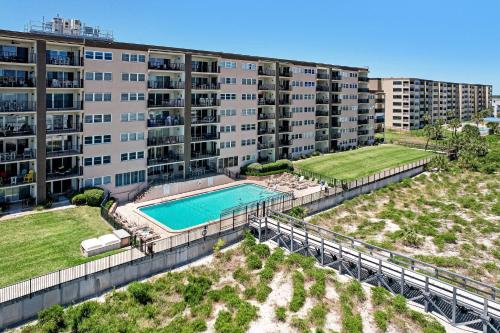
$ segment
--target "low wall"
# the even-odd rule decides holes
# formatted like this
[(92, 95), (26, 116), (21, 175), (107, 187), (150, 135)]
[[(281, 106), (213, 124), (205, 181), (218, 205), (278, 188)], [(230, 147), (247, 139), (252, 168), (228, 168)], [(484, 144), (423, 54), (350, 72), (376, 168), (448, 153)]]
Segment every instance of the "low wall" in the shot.
[(209, 187), (221, 185), (229, 183), (233, 181), (232, 179), (224, 175), (216, 175), (216, 176), (197, 179), (180, 182), (170, 183), (155, 186), (148, 190), (148, 192), (140, 199), (136, 202), (143, 202), (158, 199), (164, 197), (183, 193), (207, 188)]
[(334, 207), (346, 200), (351, 199), (359, 195), (369, 193), (393, 183), (399, 182), (405, 178), (412, 177), (424, 172), (424, 166), (420, 166), (415, 168), (399, 173), (359, 187), (342, 192), (337, 195), (333, 195), (328, 197), (324, 197), (319, 200), (303, 205), (307, 209), (308, 215), (317, 213)]
[(0, 330), (19, 325), (29, 320), (36, 318), (38, 312), (55, 304), (68, 305), (77, 303), (100, 295), (107, 291), (147, 277), (179, 267), (211, 254), (214, 246), (218, 239), (223, 239), (226, 245), (234, 244), (243, 238), (244, 226), (236, 229), (225, 232), (219, 236), (215, 235), (193, 242), (187, 246), (179, 247), (169, 251), (158, 252), (152, 255), (143, 257), (125, 264), (79, 278), (35, 293), (0, 304)]

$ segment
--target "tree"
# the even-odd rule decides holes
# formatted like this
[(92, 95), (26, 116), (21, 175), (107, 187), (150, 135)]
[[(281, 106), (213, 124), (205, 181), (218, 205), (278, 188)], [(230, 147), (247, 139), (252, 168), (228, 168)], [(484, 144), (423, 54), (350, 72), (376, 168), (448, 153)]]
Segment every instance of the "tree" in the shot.
[(475, 126), (465, 125), (457, 141), (457, 148), (458, 162), (461, 167), (468, 169), (476, 170), (479, 168), (480, 164), (479, 158), (485, 156), (488, 152), (488, 144), (485, 138), (480, 136), (479, 128)]
[(481, 110), (474, 113), (473, 115), (473, 119), (476, 124), (476, 126), (479, 126), (479, 123), (485, 118), (491, 115), (492, 114), (492, 110), (491, 108), (488, 108)]
[(487, 126), (489, 130), (489, 134), (492, 135), (496, 135), (500, 134), (500, 128), (498, 122), (489, 122), (485, 125)]

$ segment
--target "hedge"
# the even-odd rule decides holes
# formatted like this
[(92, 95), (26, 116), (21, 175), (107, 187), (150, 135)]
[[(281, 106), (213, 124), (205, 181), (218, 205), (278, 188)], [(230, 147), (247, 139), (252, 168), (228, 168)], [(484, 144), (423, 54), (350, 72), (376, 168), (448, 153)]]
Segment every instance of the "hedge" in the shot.
[(71, 203), (75, 205), (87, 205), (91, 206), (96, 207), (100, 206), (104, 196), (104, 190), (99, 188), (88, 188), (83, 191), (83, 193), (79, 193), (74, 195), (71, 200)]
[(293, 165), (291, 161), (285, 159), (265, 164), (256, 163), (252, 163), (246, 166), (241, 169), (242, 174), (257, 176), (268, 174), (293, 170)]

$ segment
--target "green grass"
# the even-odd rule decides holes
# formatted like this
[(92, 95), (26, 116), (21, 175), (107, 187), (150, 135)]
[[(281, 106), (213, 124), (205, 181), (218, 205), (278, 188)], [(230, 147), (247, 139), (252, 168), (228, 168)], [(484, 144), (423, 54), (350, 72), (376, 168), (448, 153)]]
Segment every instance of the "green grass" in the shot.
[[(8, 220), (0, 221), (0, 271), (0, 287), (53, 271), (97, 259), (99, 256), (87, 258), (82, 256), (80, 252), (80, 243), (84, 240), (108, 233), (113, 229), (100, 217), (99, 208), (84, 206), (75, 208), (33, 214)], [(107, 255), (103, 253), (100, 257)]]
[(432, 152), (414, 149), (403, 146), (385, 144), (377, 146), (366, 147), (355, 150), (325, 155), (295, 162), (298, 167), (304, 170), (314, 172), (322, 175), (339, 179), (350, 180), (367, 176), (386, 169), (409, 163), (431, 156)]

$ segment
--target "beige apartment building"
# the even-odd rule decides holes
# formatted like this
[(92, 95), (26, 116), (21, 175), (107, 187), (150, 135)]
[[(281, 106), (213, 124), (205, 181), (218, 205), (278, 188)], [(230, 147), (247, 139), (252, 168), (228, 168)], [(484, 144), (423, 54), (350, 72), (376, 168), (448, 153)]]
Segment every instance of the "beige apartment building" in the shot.
[(385, 128), (408, 130), (423, 128), (425, 124), (425, 115), (429, 115), (431, 122), (440, 119), (444, 120), (456, 117), (463, 121), (471, 120), (475, 112), (491, 107), (492, 97), (492, 85), (457, 83), (410, 78), (375, 78), (369, 83), (385, 94)]
[(238, 172), (245, 164), (297, 158), (315, 151), (332, 152), (374, 143), (375, 99), (368, 87), (368, 69), (301, 61), (116, 42), (106, 36), (47, 31), (43, 31), (19, 32), (0, 30), (0, 201), (12, 203), (35, 197), (37, 203), (44, 202), (48, 195), (55, 198), (66, 196), (78, 189), (90, 186), (103, 187), (122, 200), (131, 200), (138, 190), (155, 180), (159, 182), (173, 182), (230, 171)]

